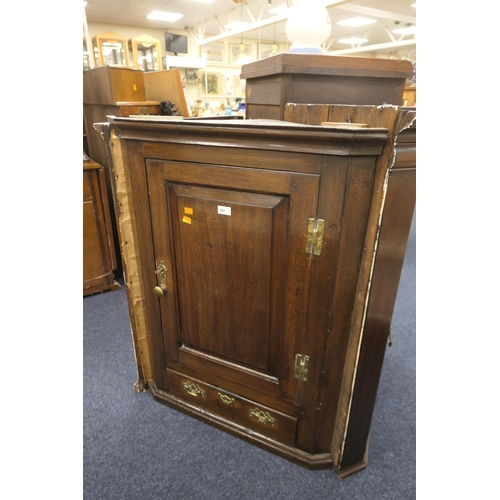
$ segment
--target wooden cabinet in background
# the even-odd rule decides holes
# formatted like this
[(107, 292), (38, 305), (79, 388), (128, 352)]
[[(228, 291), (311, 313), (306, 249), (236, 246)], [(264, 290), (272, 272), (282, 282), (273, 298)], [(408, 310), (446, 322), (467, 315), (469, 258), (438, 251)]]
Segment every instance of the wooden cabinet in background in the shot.
[[(105, 121), (108, 115), (127, 117), (131, 115), (138, 115), (143, 114), (158, 115), (160, 111), (160, 102), (156, 101), (141, 101), (137, 102), (121, 102), (110, 104), (102, 104), (84, 103), (84, 117), (85, 127), (87, 131), (87, 138), (89, 154), (90, 157), (105, 167), (107, 176), (109, 177), (108, 166), (108, 159), (105, 146), (99, 134), (94, 128), (93, 124)], [(109, 189), (107, 194), (112, 195)]]
[(110, 221), (110, 209), (106, 189), (103, 166), (93, 161), (84, 159), (83, 164), (83, 296), (103, 291), (121, 289), (120, 285), (114, 278), (113, 270), (116, 266), (116, 256)]
[(185, 117), (189, 117), (189, 112), (181, 79), (179, 69), (176, 68), (172, 69), (144, 73), (145, 94), (149, 100), (161, 102), (164, 101), (169, 101), (176, 105), (180, 115)]
[[(111, 174), (108, 167), (108, 158), (104, 142), (94, 127), (94, 123), (105, 121), (107, 115), (126, 116), (137, 114), (159, 114), (160, 102), (154, 101), (146, 101), (146, 95), (144, 79), (144, 73), (141, 69), (115, 66), (95, 67), (83, 73), (83, 115), (89, 157), (104, 167), (106, 183), (106, 191), (109, 201), (114, 200), (111, 185)], [(115, 246), (118, 246), (118, 236), (114, 211), (111, 211), (111, 224)], [(121, 260), (119, 254), (116, 260), (117, 270), (121, 272)]]
[(143, 73), (141, 69), (111, 66), (97, 67), (83, 73), (83, 104), (114, 104), (118, 102), (141, 101), (146, 101)]
[(415, 106), (416, 104), (416, 86), (409, 86), (405, 88), (403, 96), (403, 104), (406, 106)]
[[(378, 381), (371, 378), (372, 359), (369, 351), (358, 357), (366, 342), (365, 320), (372, 297), (372, 281), (387, 180), (401, 108), (393, 106), (370, 110), (377, 118), (376, 125), (357, 129), (347, 126), (323, 127), (269, 120), (186, 120), (179, 122), (114, 117), (98, 127), (109, 147), (113, 170), (126, 286), (139, 377), (137, 391), (147, 387), (155, 399), (309, 468), (332, 467), (341, 478), (366, 466), (368, 432), (373, 406), (365, 402), (357, 389), (361, 386), (374, 396)], [(380, 334), (375, 340), (377, 357), (388, 338)]]

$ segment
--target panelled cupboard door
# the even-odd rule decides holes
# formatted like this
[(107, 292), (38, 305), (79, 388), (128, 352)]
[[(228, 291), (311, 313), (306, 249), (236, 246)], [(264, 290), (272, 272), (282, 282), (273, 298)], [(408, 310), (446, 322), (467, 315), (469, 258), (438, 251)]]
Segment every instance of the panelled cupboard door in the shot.
[(303, 214), (315, 217), (320, 176), (287, 172), (170, 161), (146, 160), (153, 242), (158, 286), (164, 284), (168, 291), (156, 301), (160, 311), (164, 362), (157, 383), (159, 388), (168, 391), (172, 378), (181, 373), (217, 387), (221, 381), (243, 398), (260, 399), (261, 404), (292, 413), (298, 402), (299, 381), (295, 377), (295, 354), (300, 353), (305, 333), (310, 282), (311, 255), (305, 252), (308, 219)]

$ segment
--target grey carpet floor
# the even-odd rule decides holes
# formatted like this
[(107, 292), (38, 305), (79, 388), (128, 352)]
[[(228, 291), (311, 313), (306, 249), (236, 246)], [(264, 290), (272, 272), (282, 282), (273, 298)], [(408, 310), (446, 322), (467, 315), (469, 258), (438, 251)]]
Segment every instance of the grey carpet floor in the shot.
[(83, 298), (83, 396), (83, 430), (84, 500), (303, 500), (307, 499), (366, 500), (403, 500), (416, 498), (416, 233), (416, 222), (414, 218), (411, 230), (392, 323), (393, 346), (387, 349), (371, 428), (368, 467), (342, 481), (330, 470), (310, 471), (154, 401), (148, 392), (136, 394), (132, 389), (137, 377), (124, 288)]

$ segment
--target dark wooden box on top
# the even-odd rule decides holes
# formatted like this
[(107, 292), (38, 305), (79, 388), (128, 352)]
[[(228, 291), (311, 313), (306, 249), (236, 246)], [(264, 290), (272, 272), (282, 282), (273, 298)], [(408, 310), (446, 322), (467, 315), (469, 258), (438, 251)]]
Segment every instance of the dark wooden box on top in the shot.
[(310, 54), (283, 53), (247, 64), (242, 66), (240, 78), (246, 80), (246, 118), (262, 118), (283, 120), (286, 103), (371, 105), (388, 104), (402, 105), (406, 80), (413, 76), (413, 66), (411, 61)]

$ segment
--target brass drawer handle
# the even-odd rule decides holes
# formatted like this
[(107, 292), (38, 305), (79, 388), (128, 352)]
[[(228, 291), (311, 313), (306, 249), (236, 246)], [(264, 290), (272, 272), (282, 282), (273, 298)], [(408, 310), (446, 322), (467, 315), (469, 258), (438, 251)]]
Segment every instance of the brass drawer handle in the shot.
[(228, 406), (233, 404), (235, 403), (235, 399), (226, 395), (222, 394), (219, 391), (218, 393), (219, 397), (222, 402), (226, 405)]
[(250, 418), (254, 418), (260, 423), (265, 425), (270, 424), (268, 425), (274, 426), (276, 422), (276, 421), (268, 412), (260, 411), (259, 412), (258, 408), (253, 408), (255, 409), (250, 409), (249, 412)]
[(187, 381), (182, 384), (183, 389), (189, 394), (195, 397), (198, 397), (205, 398), (205, 391), (202, 389), (196, 384), (191, 383), (190, 381)]

